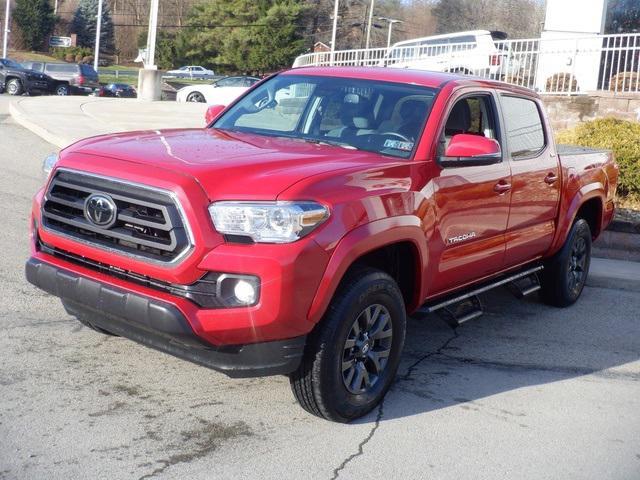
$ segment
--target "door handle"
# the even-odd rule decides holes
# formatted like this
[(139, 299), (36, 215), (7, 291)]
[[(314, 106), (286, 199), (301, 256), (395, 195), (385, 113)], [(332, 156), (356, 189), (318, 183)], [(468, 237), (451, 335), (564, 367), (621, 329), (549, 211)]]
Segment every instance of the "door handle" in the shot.
[(512, 189), (512, 185), (504, 180), (499, 181), (494, 187), (494, 191), (500, 194), (502, 194), (507, 192)]
[(544, 178), (544, 182), (550, 185), (554, 183), (558, 180), (558, 175), (552, 172), (551, 172), (547, 174), (548, 175)]

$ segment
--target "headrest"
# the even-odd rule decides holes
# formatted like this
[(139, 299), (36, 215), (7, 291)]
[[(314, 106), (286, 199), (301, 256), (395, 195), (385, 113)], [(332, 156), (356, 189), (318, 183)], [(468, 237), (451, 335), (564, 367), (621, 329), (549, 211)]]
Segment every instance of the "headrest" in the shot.
[(466, 132), (470, 129), (471, 123), (471, 117), (469, 105), (466, 100), (461, 100), (455, 104), (450, 114), (445, 127), (445, 134), (447, 131), (460, 132)]
[(362, 129), (366, 129), (370, 127), (370, 123), (368, 118), (364, 117), (356, 116), (357, 117), (353, 117), (353, 125), (355, 128)]

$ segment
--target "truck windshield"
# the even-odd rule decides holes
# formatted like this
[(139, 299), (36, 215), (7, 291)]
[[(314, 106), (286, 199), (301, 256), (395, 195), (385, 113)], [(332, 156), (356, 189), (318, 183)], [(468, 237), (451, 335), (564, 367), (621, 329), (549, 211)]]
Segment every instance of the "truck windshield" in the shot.
[(341, 146), (348, 149), (364, 150), (406, 159), (411, 156), (430, 111), (437, 90), (427, 87), (379, 81), (334, 77), (291, 75), (279, 75), (262, 84), (244, 97), (215, 122), (213, 128), (229, 131), (289, 138)]
[(22, 69), (23, 67), (19, 64), (16, 62), (9, 59), (0, 59), (0, 63), (6, 67), (11, 68)]

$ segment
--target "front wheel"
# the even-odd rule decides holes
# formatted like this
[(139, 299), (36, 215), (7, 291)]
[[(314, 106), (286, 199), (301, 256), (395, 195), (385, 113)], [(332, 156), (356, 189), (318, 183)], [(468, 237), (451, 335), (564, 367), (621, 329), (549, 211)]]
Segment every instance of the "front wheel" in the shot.
[(7, 93), (14, 96), (18, 96), (22, 94), (23, 92), (23, 86), (20, 80), (14, 78), (14, 79), (9, 80), (6, 85), (6, 89)]
[(404, 343), (406, 327), (406, 314), (402, 296), (395, 281), (386, 273), (371, 269), (364, 269), (349, 277), (341, 285), (323, 319), (310, 335), (303, 360), (297, 371), (290, 375), (290, 382), (294, 396), (305, 410), (319, 417), (338, 422), (347, 422), (365, 415), (378, 405), (386, 393), (395, 377)]
[(589, 271), (592, 239), (591, 232), (588, 222), (583, 219), (578, 219), (573, 225), (562, 249), (551, 259), (546, 264), (541, 276), (541, 296), (546, 303), (559, 307), (566, 307), (576, 302), (583, 290)]

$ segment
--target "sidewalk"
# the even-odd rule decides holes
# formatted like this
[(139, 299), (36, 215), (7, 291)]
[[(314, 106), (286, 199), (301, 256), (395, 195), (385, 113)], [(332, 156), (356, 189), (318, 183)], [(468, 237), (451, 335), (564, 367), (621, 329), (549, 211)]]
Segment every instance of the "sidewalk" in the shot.
[(50, 143), (62, 148), (80, 139), (101, 134), (135, 130), (147, 130), (151, 129), (203, 127), (205, 123), (204, 116), (207, 105), (198, 103), (154, 102), (145, 102), (132, 99), (103, 98), (74, 96), (64, 97), (52, 96), (18, 97), (9, 104), (9, 111), (15, 121)]

